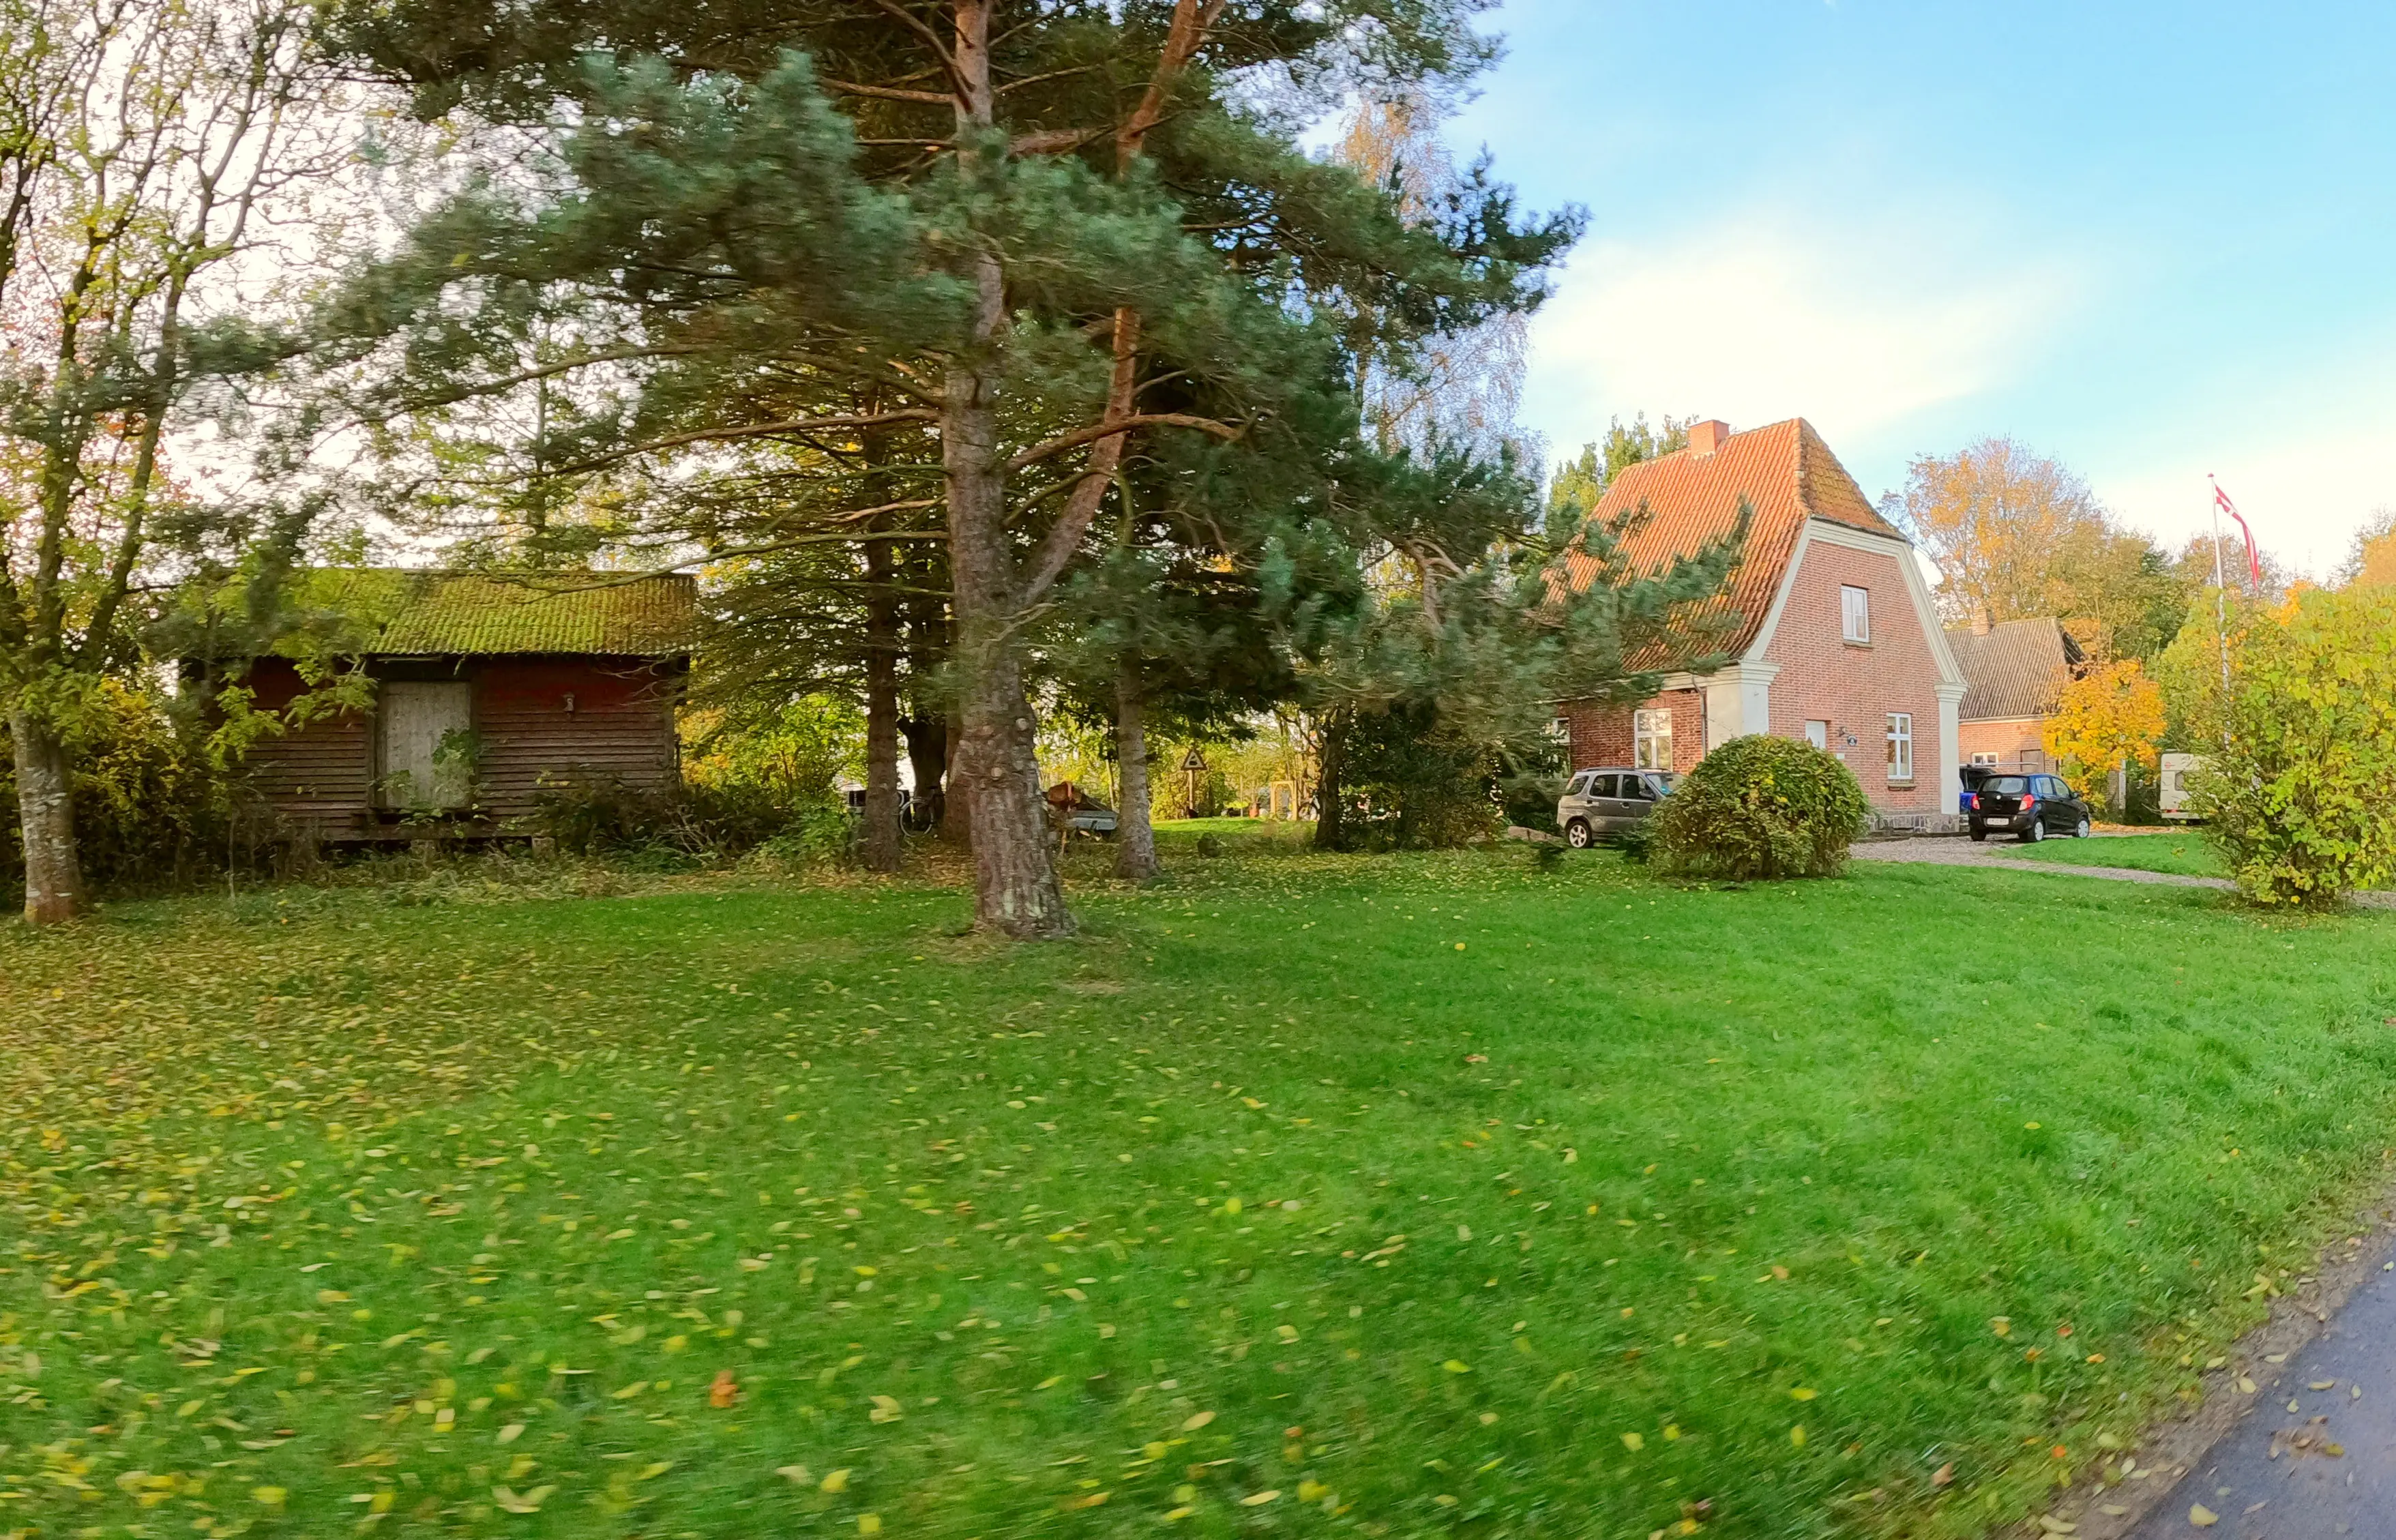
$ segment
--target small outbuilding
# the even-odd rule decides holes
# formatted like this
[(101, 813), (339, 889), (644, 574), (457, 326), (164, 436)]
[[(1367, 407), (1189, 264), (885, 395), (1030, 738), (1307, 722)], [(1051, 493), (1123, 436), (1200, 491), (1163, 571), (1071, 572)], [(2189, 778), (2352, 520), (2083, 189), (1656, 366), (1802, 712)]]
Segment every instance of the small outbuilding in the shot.
[[(378, 568), (317, 571), (303, 587), (309, 607), (335, 615), (342, 631), (358, 638), (350, 655), (374, 682), (372, 710), (320, 718), (262, 741), (250, 753), (259, 790), (294, 837), (335, 844), (514, 832), (545, 789), (581, 780), (617, 784), (639, 791), (666, 790), (679, 776), (676, 709), (687, 673), (696, 612), (696, 583), (683, 575), (620, 577), (601, 573), (498, 575)], [(309, 688), (290, 656), (252, 658), (246, 679), (260, 710), (281, 710)]]

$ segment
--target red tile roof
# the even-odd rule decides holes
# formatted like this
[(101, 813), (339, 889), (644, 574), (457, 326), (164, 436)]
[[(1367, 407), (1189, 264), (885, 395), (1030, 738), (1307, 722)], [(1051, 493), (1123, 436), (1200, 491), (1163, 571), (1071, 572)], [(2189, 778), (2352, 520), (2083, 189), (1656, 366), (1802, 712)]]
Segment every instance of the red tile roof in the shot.
[[(1604, 522), (1645, 506), (1652, 517), (1624, 538), (1625, 552), (1641, 571), (1658, 571), (1735, 529), (1741, 498), (1754, 510), (1747, 544), (1725, 594), (1697, 611), (1689, 640), (1632, 660), (1641, 669), (1680, 667), (1709, 655), (1741, 656), (1753, 644), (1808, 518), (1817, 518), (1900, 540), (1903, 535), (1881, 517), (1818, 433), (1801, 418), (1732, 434), (1710, 455), (1685, 449), (1626, 468), (1611, 481), (1595, 512)], [(1597, 563), (1576, 549), (1564, 557), (1564, 577), (1577, 590), (1591, 580)]]

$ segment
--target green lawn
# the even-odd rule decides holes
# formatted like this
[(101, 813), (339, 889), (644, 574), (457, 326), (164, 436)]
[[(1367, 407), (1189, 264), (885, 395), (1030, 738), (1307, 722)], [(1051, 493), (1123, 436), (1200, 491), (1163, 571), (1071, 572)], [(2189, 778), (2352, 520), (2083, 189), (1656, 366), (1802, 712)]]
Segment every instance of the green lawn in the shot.
[(2200, 832), (2190, 830), (2163, 833), (2103, 838), (2085, 841), (2050, 839), (2036, 845), (2008, 845), (2003, 853), (2025, 859), (2069, 865), (2103, 866), (2186, 875), (2221, 877), (2229, 874), (2217, 853)]
[(1729, 1536), (1976, 1534), (2135, 1434), (2385, 1178), (2396, 1088), (2396, 918), (2263, 923), (2207, 894), (1937, 868), (1866, 867), (1840, 883), (1706, 889), (1662, 884), (1596, 852), (1551, 866), (1511, 848), (1444, 857), (1189, 856), (1146, 893), (1082, 883), (1083, 941), (1013, 950), (958, 936), (965, 900), (929, 886), (671, 886), (616, 897), (516, 900), (477, 879), (135, 905), (69, 932), (0, 939), (0, 1533), (615, 1536), (1287, 1534), (1642, 1536), (1690, 1518)]

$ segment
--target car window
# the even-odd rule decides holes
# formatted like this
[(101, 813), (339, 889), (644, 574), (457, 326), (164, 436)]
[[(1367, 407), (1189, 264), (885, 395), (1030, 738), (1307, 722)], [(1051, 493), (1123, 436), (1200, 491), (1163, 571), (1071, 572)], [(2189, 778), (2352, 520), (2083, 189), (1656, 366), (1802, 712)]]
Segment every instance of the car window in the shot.
[(1582, 794), (1591, 778), (1591, 773), (1584, 771), (1574, 776), (1566, 787), (1564, 794), (1568, 796), (1575, 796)]
[(2041, 795), (2055, 798), (2064, 798), (2070, 795), (2068, 789), (2060, 779), (2052, 776), (2041, 777), (2042, 785)]
[(1622, 790), (1625, 796), (1635, 800), (1653, 801), (1657, 796), (1657, 790), (1645, 777), (1627, 776), (1622, 777), (1623, 783)]
[(1617, 777), (1609, 774), (1599, 774), (1592, 777), (1587, 795), (1593, 798), (1614, 798), (1617, 793)]
[(2026, 777), (2001, 776), (1989, 778), (1979, 789), (1983, 791), (1998, 795), (2020, 795), (2030, 788)]

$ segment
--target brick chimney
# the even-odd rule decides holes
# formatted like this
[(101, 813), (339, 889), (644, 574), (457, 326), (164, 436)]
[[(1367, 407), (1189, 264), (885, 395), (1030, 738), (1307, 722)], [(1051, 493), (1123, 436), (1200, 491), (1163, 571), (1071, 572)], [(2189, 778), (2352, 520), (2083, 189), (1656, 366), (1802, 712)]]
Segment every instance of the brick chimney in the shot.
[(1711, 455), (1730, 436), (1731, 431), (1726, 423), (1716, 419), (1690, 423), (1687, 430), (1690, 450), (1697, 455)]
[(1972, 617), (1971, 628), (1973, 635), (1985, 637), (1990, 633), (1992, 625), (1988, 609), (1983, 605), (1975, 608)]

